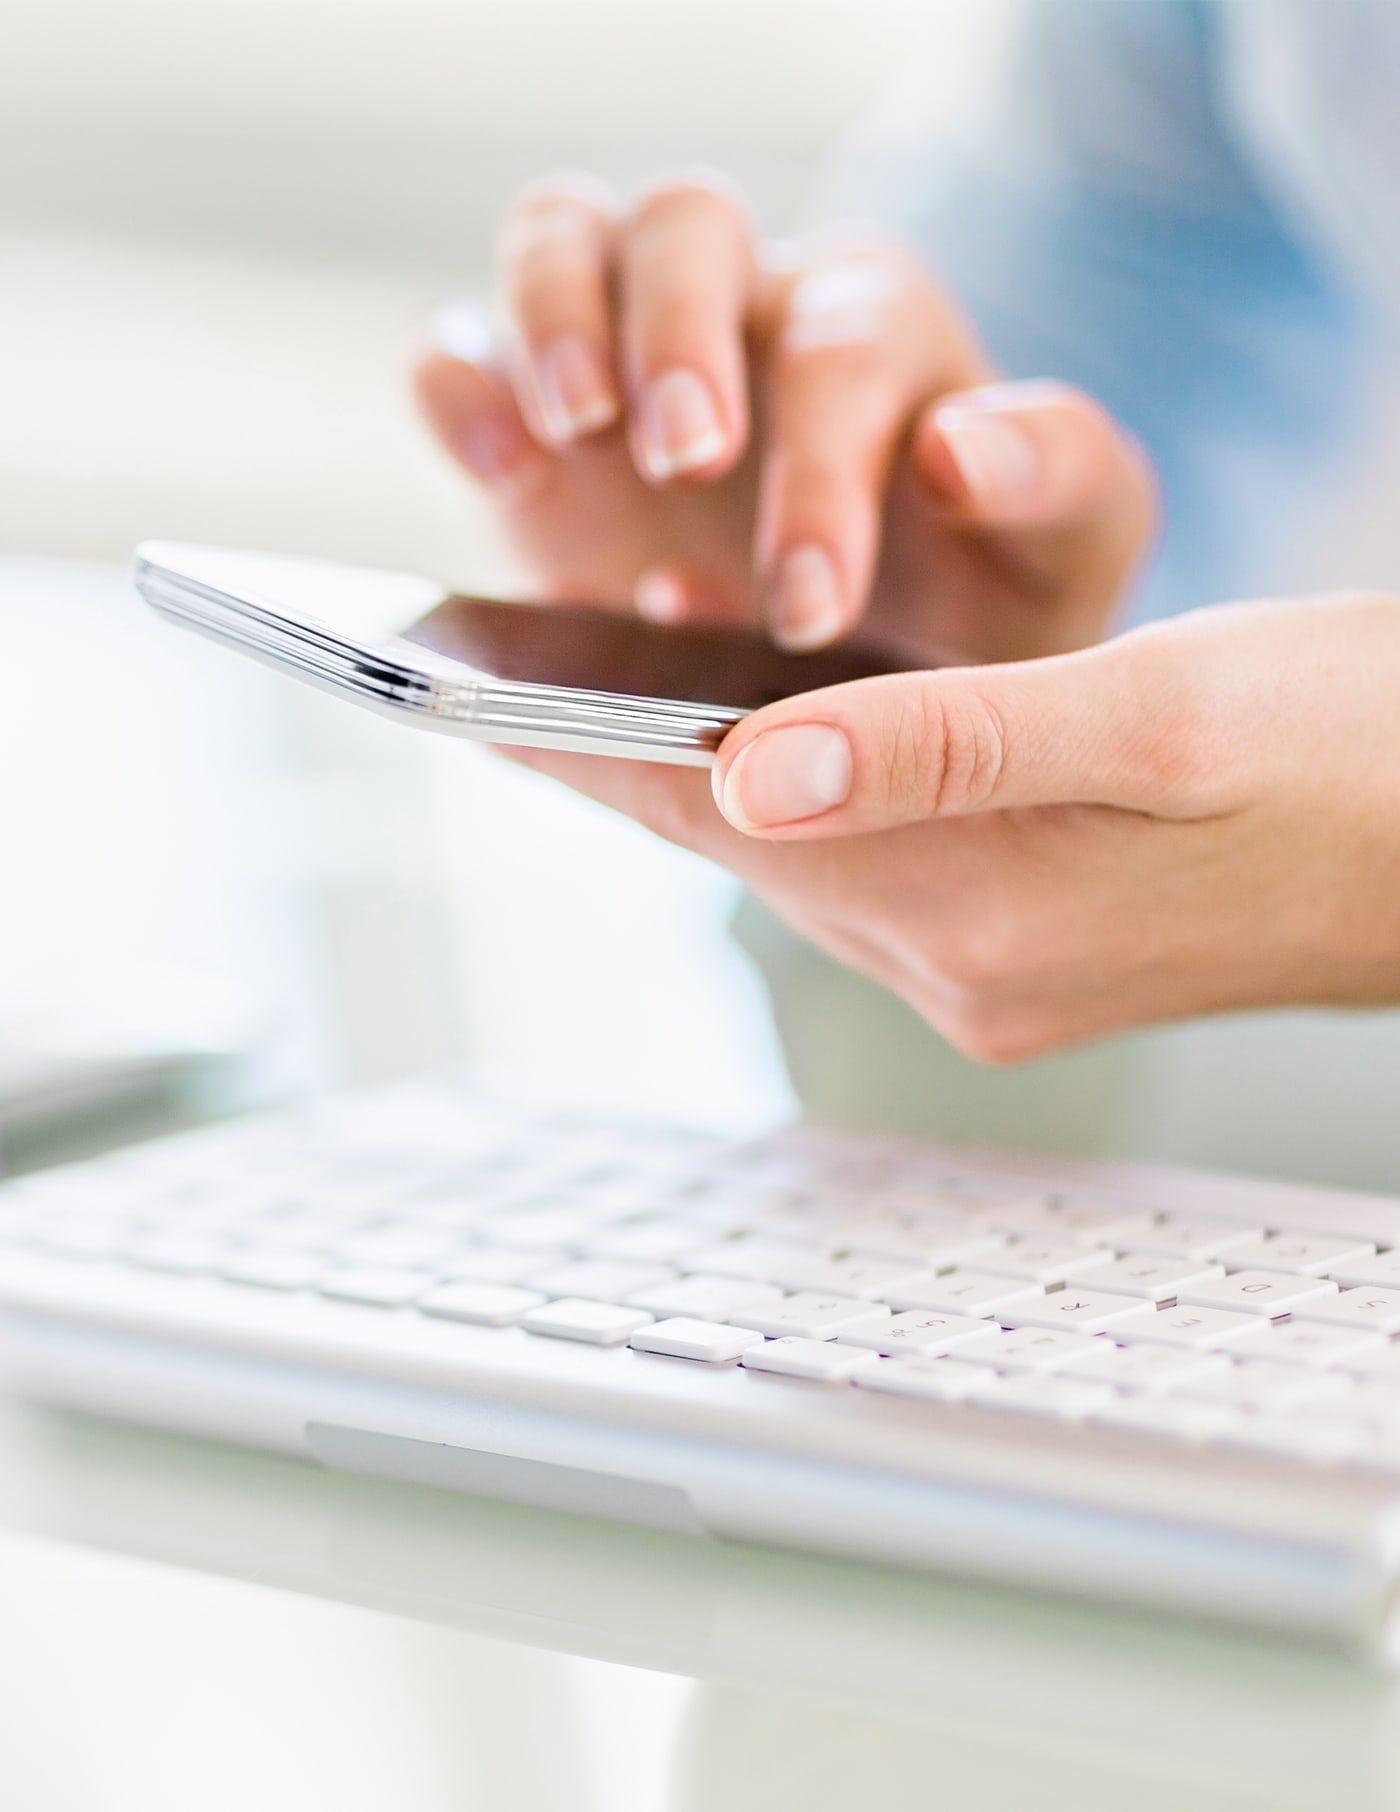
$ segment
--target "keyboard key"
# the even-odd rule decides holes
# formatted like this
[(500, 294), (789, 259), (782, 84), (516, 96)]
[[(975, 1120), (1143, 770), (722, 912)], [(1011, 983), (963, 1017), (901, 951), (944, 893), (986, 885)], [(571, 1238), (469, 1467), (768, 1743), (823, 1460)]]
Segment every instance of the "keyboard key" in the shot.
[[(864, 1214), (842, 1214), (828, 1218), (791, 1214), (785, 1219), (797, 1237), (802, 1226), (810, 1226), (809, 1239), (814, 1238), (842, 1249), (901, 1264), (904, 1268), (922, 1272), (946, 1268), (1004, 1248), (1006, 1240), (983, 1229), (956, 1225), (935, 1217), (895, 1211)], [(766, 1230), (777, 1231), (776, 1222), (769, 1222)]]
[(710, 1321), (728, 1321), (742, 1309), (781, 1302), (784, 1293), (778, 1286), (734, 1278), (690, 1274), (626, 1297), (627, 1305), (642, 1308), (659, 1317), (689, 1317)]
[(1353, 1261), (1343, 1262), (1330, 1269), (1327, 1274), (1333, 1281), (1344, 1287), (1373, 1285), (1400, 1288), (1400, 1247), (1383, 1253)]
[(1178, 1305), (1166, 1308), (1144, 1308), (1137, 1316), (1125, 1318), (1114, 1326), (1114, 1340), (1122, 1342), (1146, 1341), (1193, 1349), (1215, 1349), (1228, 1346), (1256, 1330), (1260, 1324), (1257, 1317), (1230, 1310)]
[(25, 1242), (66, 1257), (100, 1259), (118, 1256), (131, 1241), (130, 1228), (117, 1221), (77, 1216), (50, 1209), (43, 1219), (28, 1228)]
[(230, 1250), (221, 1263), (220, 1274), (228, 1281), (250, 1286), (280, 1290), (296, 1290), (311, 1287), (326, 1270), (326, 1262), (317, 1255), (276, 1248), (247, 1247)]
[(343, 1216), (299, 1212), (293, 1215), (267, 1214), (250, 1217), (249, 1228), (259, 1244), (333, 1256), (347, 1237), (374, 1217), (368, 1215), (348, 1220)]
[(885, 1300), (896, 1310), (921, 1309), (978, 1316), (995, 1314), (1005, 1305), (1029, 1301), (1045, 1294), (1043, 1285), (974, 1269), (956, 1269), (916, 1285), (889, 1291)]
[(1178, 1293), (1178, 1302), (1187, 1305), (1224, 1308), (1232, 1311), (1268, 1316), (1296, 1311), (1322, 1298), (1336, 1295), (1336, 1286), (1323, 1280), (1288, 1276), (1283, 1274), (1257, 1270), (1243, 1270), (1224, 1277), (1196, 1284)]
[(1045, 1222), (1038, 1228), (1025, 1227), (1025, 1231), (1037, 1230), (1049, 1235), (1070, 1238), (1084, 1244), (1115, 1248), (1119, 1229), (1132, 1223), (1135, 1217), (1120, 1200), (1109, 1203), (1073, 1195), (1052, 1197)]
[(671, 1217), (653, 1216), (612, 1223), (595, 1229), (582, 1245), (587, 1256), (668, 1265), (713, 1242), (714, 1230), (699, 1223)]
[(1308, 1409), (1301, 1413), (1264, 1410), (1237, 1417), (1216, 1432), (1215, 1438), (1225, 1445), (1286, 1455), (1291, 1459), (1322, 1465), (1340, 1460), (1364, 1462), (1373, 1445), (1361, 1431), (1323, 1413)]
[(634, 1332), (628, 1343), (637, 1351), (712, 1363), (734, 1362), (748, 1348), (762, 1340), (763, 1336), (757, 1332), (685, 1317), (674, 1317), (655, 1322)]
[(1076, 1268), (1066, 1279), (1067, 1285), (1085, 1280), (1096, 1291), (1114, 1292), (1158, 1302), (1175, 1299), (1181, 1290), (1225, 1275), (1223, 1266), (1203, 1264), (1199, 1261), (1149, 1253), (1132, 1253), (1084, 1272)]
[[(1082, 1335), (1065, 1330), (1024, 1327), (1013, 1330), (1003, 1330), (991, 1339), (967, 1343), (957, 1354), (960, 1361), (1010, 1371), (1054, 1370), (1076, 1361), (1077, 1366), (1098, 1356), (1101, 1349), (1096, 1337)], [(1106, 1351), (1111, 1343), (1103, 1340), (1102, 1349)]]
[(1090, 1422), (1157, 1439), (1165, 1438), (1196, 1442), (1217, 1438), (1246, 1419), (1246, 1412), (1226, 1403), (1136, 1393), (1122, 1394), (1113, 1392), (1089, 1412)]
[(1310, 1298), (1292, 1311), (1298, 1320), (1317, 1320), (1349, 1326), (1364, 1326), (1387, 1334), (1400, 1331), (1400, 1291), (1365, 1287), (1335, 1292), (1335, 1287), (1328, 1285), (1333, 1294)]
[(1082, 1333), (1096, 1333), (1112, 1327), (1115, 1322), (1140, 1313), (1141, 1303), (1135, 1298), (1068, 1286), (1024, 1303), (1009, 1305), (998, 1311), (998, 1319), (1008, 1327), (1069, 1328)]
[(145, 1269), (187, 1275), (215, 1272), (220, 1268), (230, 1250), (227, 1241), (214, 1237), (176, 1233), (141, 1236), (131, 1241), (124, 1255), (131, 1264)]
[(1109, 1388), (1078, 1379), (1043, 1373), (1026, 1373), (1009, 1376), (988, 1373), (983, 1383), (973, 1386), (968, 1400), (974, 1407), (996, 1409), (1055, 1420), (1081, 1420), (1115, 1395)]
[(1123, 1252), (1153, 1251), (1196, 1260), (1211, 1260), (1254, 1238), (1258, 1230), (1253, 1226), (1210, 1218), (1165, 1214), (1145, 1214), (1129, 1218), (1115, 1225), (1111, 1244)]
[(1342, 1366), (1359, 1357), (1386, 1349), (1385, 1335), (1374, 1328), (1364, 1325), (1346, 1326), (1291, 1318), (1283, 1322), (1262, 1322), (1255, 1332), (1243, 1337), (1234, 1350), (1243, 1356), (1256, 1357), (1274, 1362), (1314, 1367)]
[(878, 1360), (854, 1372), (852, 1380), (857, 1386), (890, 1394), (942, 1401), (955, 1401), (968, 1396), (974, 1385), (990, 1376), (979, 1368), (963, 1364), (954, 1358), (935, 1358), (913, 1355)]
[(736, 1326), (753, 1329), (772, 1337), (795, 1335), (814, 1340), (835, 1338), (838, 1331), (856, 1324), (872, 1324), (876, 1321), (889, 1321), (889, 1311), (882, 1306), (860, 1299), (827, 1295), (817, 1292), (802, 1292), (767, 1303), (752, 1305), (729, 1316), (728, 1320)]
[(604, 1302), (622, 1302), (638, 1293), (672, 1282), (675, 1274), (666, 1268), (615, 1261), (582, 1259), (534, 1272), (525, 1279), (529, 1286), (549, 1296), (586, 1298)]
[(1239, 1357), (1222, 1370), (1181, 1384), (1181, 1396), (1230, 1403), (1240, 1408), (1285, 1411), (1297, 1404), (1313, 1404), (1347, 1392), (1350, 1382), (1339, 1374)]
[(652, 1319), (645, 1311), (578, 1298), (565, 1298), (547, 1303), (526, 1313), (520, 1323), (528, 1332), (603, 1346), (621, 1345)]
[(991, 1217), (998, 1231), (1071, 1241), (1080, 1245), (1113, 1247), (1113, 1231), (1129, 1218), (1121, 1205), (1107, 1205), (1083, 1199), (1050, 1196), (1003, 1212), (998, 1211)]
[(320, 1295), (336, 1300), (386, 1308), (405, 1306), (430, 1289), (436, 1280), (423, 1272), (401, 1269), (365, 1267), (324, 1272), (318, 1287)]
[(584, 1211), (563, 1209), (533, 1209), (523, 1213), (516, 1207), (496, 1216), (493, 1229), (513, 1245), (548, 1252), (559, 1250), (569, 1253), (578, 1252), (599, 1230), (597, 1218)]
[(489, 1327), (505, 1327), (519, 1321), (527, 1312), (544, 1304), (547, 1299), (538, 1292), (511, 1285), (486, 1282), (459, 1281), (431, 1290), (418, 1301), (417, 1308), (427, 1316)]
[(863, 1368), (879, 1362), (865, 1351), (824, 1341), (785, 1336), (746, 1348), (739, 1361), (744, 1368), (822, 1382), (845, 1382)]
[[(1065, 1375), (1088, 1378), (1116, 1387), (1152, 1393), (1169, 1392), (1190, 1379), (1206, 1376), (1229, 1363), (1222, 1353), (1151, 1344), (1119, 1345), (1105, 1341), (1108, 1351), (1092, 1353), (1082, 1361), (1071, 1361), (1063, 1369)], [(1250, 1322), (1251, 1330), (1259, 1325)]]
[(890, 1356), (908, 1353), (936, 1356), (975, 1340), (988, 1338), (999, 1333), (996, 1324), (985, 1320), (925, 1311), (910, 1311), (895, 1315), (864, 1319), (841, 1329), (836, 1336), (840, 1343), (854, 1345)]
[(495, 1245), (463, 1246), (441, 1262), (438, 1268), (441, 1275), (483, 1282), (518, 1284), (550, 1263), (564, 1264), (567, 1256), (561, 1252), (543, 1253), (529, 1249)]
[(338, 1245), (336, 1255), (342, 1262), (359, 1266), (432, 1269), (437, 1261), (460, 1248), (460, 1238), (448, 1229), (408, 1225), (376, 1228), (351, 1236)]
[(1092, 1275), (1093, 1270), (1110, 1262), (1112, 1254), (1108, 1252), (1097, 1253), (1069, 1240), (1029, 1238), (1012, 1241), (1003, 1252), (979, 1261), (980, 1269), (1045, 1284), (1062, 1282), (1072, 1269), (1076, 1275)]
[[(1365, 1379), (1395, 1380), (1400, 1387), (1400, 1344), (1384, 1339), (1379, 1347), (1366, 1349), (1347, 1358), (1342, 1368), (1349, 1374)], [(1397, 1400), (1400, 1401), (1400, 1388), (1397, 1389)]]
[[(690, 1253), (679, 1268), (688, 1273), (702, 1273), (747, 1279), (758, 1282), (779, 1284), (794, 1262), (795, 1254), (793, 1244), (749, 1235), (735, 1239), (725, 1240)], [(810, 1254), (814, 1258), (821, 1256), (820, 1247), (813, 1247)]]
[(1335, 1269), (1374, 1257), (1374, 1244), (1330, 1236), (1277, 1232), (1259, 1235), (1230, 1249), (1229, 1262), (1232, 1267), (1282, 1271), (1292, 1274), (1319, 1278), (1333, 1276)]
[(779, 1280), (792, 1290), (823, 1292), (879, 1300), (890, 1293), (903, 1291), (927, 1281), (929, 1273), (922, 1268), (909, 1266), (900, 1262), (852, 1252), (837, 1252), (829, 1256), (796, 1260), (786, 1267)]

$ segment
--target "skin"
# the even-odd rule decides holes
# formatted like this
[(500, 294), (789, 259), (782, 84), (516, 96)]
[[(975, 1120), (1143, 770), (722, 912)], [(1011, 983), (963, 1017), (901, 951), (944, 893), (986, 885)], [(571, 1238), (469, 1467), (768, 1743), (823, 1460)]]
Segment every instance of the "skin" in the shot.
[[(1093, 401), (1061, 385), (1000, 385), (967, 324), (920, 264), (899, 246), (867, 239), (824, 240), (788, 253), (756, 247), (742, 203), (717, 179), (689, 175), (651, 188), (626, 213), (590, 178), (562, 177), (528, 190), (507, 212), (496, 251), (504, 332), (497, 344), (471, 310), (447, 310), (414, 373), (418, 402), (443, 446), (491, 501), (541, 595), (634, 605), (657, 620), (762, 619), (786, 647), (815, 647), (861, 627), (914, 665), (945, 655), (997, 659), (1073, 648), (1098, 638), (1153, 534), (1154, 491), (1141, 453)], [(678, 372), (682, 402), (699, 390), (713, 403), (714, 433), (659, 446), (658, 431), (697, 426), (675, 403)]]
[[(509, 212), (498, 249), (507, 337), (493, 348), (478, 321), (455, 316), (416, 370), (418, 398), (439, 439), (489, 495), (544, 596), (629, 600), (661, 619), (758, 617), (787, 646), (815, 646), (863, 623), (918, 670), (793, 698), (754, 714), (727, 737), (712, 774), (531, 750), (519, 758), (734, 871), (801, 934), (896, 992), (968, 1055), (1006, 1063), (1155, 1021), (1255, 1006), (1400, 1002), (1400, 599), (1355, 595), (1217, 608), (1094, 646), (1152, 536), (1153, 491), (1139, 451), (1092, 401), (1060, 386), (998, 384), (964, 321), (908, 253), (869, 241), (826, 242), (785, 258), (756, 250), (740, 204), (721, 184), (689, 178), (649, 191), (627, 215), (585, 178), (534, 188)], [(656, 384), (680, 370), (699, 380), (714, 408), (698, 435), (694, 385)], [(836, 575), (835, 589), (812, 583), (814, 545)], [(972, 665), (923, 671), (947, 653)]]
[[(1014, 1062), (1130, 1027), (1229, 1010), (1290, 1004), (1375, 1005), (1400, 1002), (1400, 597), (1352, 595), (1211, 608), (1062, 658), (858, 682), (782, 702), (748, 718), (725, 740), (712, 778), (641, 764), (530, 753), (528, 762), (736, 872), (801, 934), (896, 992), (964, 1052), (988, 1062)], [(837, 729), (851, 747), (851, 788), (844, 804), (795, 822), (756, 824), (750, 813), (773, 793), (732, 779), (745, 757), (795, 726)]]

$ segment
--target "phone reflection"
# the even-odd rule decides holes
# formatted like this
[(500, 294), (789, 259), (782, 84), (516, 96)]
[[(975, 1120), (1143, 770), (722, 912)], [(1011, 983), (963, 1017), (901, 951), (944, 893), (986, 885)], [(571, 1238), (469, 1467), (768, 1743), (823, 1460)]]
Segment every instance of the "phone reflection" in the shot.
[(663, 627), (617, 611), (596, 607), (528, 605), (463, 595), (447, 597), (400, 638), (502, 681), (749, 710), (794, 694), (898, 669), (903, 663), (890, 651), (856, 641), (802, 655), (782, 652), (758, 629), (724, 625)]

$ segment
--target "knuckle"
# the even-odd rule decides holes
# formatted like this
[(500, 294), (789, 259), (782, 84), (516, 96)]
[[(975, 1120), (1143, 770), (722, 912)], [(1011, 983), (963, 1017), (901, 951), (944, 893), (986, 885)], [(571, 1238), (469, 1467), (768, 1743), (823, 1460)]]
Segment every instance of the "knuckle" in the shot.
[(645, 183), (635, 197), (630, 212), (634, 224), (646, 225), (679, 213), (701, 214), (748, 228), (748, 207), (742, 191), (734, 181), (721, 171), (707, 166), (694, 166), (668, 172)]
[(1157, 629), (1148, 630), (1121, 647), (1133, 703), (1132, 728), (1117, 755), (1131, 789), (1167, 812), (1205, 807), (1231, 769), (1226, 742), (1229, 722), (1228, 685), (1221, 687), (1209, 674), (1203, 675), (1193, 658)]
[(495, 247), (497, 264), (510, 265), (544, 244), (567, 238), (587, 239), (599, 232), (616, 211), (613, 198), (605, 183), (585, 172), (566, 171), (531, 182), (505, 208), (498, 228)]
[[(900, 406), (901, 396), (893, 355), (888, 344), (878, 335), (857, 334), (834, 336), (813, 332), (811, 318), (802, 312), (790, 312), (783, 326), (777, 348), (781, 381), (790, 384), (818, 383), (841, 387), (847, 395), (861, 397), (875, 416), (882, 419)], [(859, 423), (852, 423), (853, 431), (859, 432)]]
[(1027, 912), (979, 900), (971, 902), (937, 929), (934, 959), (929, 966), (933, 978), (959, 1001), (974, 1002), (1005, 998), (1009, 991), (1023, 987), (1029, 979), (1037, 944)]
[(1013, 1066), (1043, 1054), (1055, 1046), (1055, 1038), (1016, 1011), (991, 1002), (976, 1001), (944, 1010), (938, 1021), (938, 1030), (964, 1055), (982, 1065), (999, 1068)]
[(615, 204), (612, 192), (602, 179), (588, 171), (567, 168), (529, 182), (515, 197), (506, 210), (506, 218), (531, 219), (563, 209), (595, 215), (607, 215), (613, 211)]
[(1006, 765), (1009, 736), (1008, 725), (999, 707), (989, 697), (971, 690), (949, 698), (930, 685), (909, 690), (891, 714), (882, 750), (883, 780), (889, 809), (901, 816), (952, 816), (985, 809), (995, 801)]

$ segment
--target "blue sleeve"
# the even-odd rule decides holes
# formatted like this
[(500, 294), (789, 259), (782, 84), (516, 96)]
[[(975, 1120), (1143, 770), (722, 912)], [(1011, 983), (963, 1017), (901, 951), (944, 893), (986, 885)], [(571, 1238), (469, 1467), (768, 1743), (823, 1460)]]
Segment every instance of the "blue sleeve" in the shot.
[(1290, 586), (1290, 555), (1356, 423), (1367, 348), (1362, 311), (1339, 273), (1300, 239), (1241, 154), (1223, 110), (1214, 9), (1195, 0), (1130, 5), (1121, 0), (1047, 0), (1030, 10), (976, 151), (940, 171), (912, 140), (887, 142), (857, 170), (849, 198), (914, 236), (941, 279), (962, 299), (995, 359), (1014, 376), (1058, 376), (1099, 397), (1145, 443), (1161, 478), (1166, 518), (1161, 551), (1131, 612), (1136, 619)]

